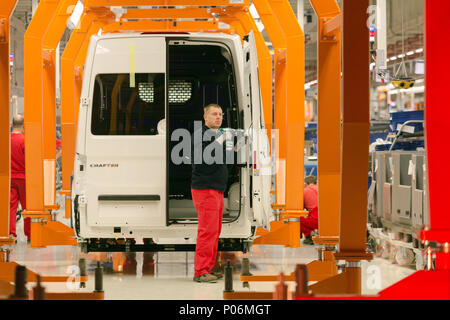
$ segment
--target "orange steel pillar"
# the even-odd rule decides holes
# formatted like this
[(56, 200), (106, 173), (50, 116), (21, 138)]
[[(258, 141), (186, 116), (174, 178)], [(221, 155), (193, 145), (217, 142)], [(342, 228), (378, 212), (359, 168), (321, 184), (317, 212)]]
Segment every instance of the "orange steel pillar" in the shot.
[[(77, 2), (76, 0), (63, 0), (59, 2), (56, 14), (50, 23), (49, 28), (43, 38), (44, 54), (44, 79), (43, 83), (44, 87), (43, 96), (43, 131), (44, 181), (44, 208), (50, 210), (59, 208), (55, 204), (55, 189), (56, 149), (55, 141), (56, 133), (56, 107), (55, 92), (56, 86), (55, 82), (56, 78), (55, 70), (56, 61), (55, 50), (65, 29), (67, 22), (71, 15)], [(48, 61), (45, 56), (49, 57)]]
[[(334, 254), (335, 247), (339, 241), (340, 180), (341, 132), (341, 30), (342, 24), (340, 10), (336, 0), (310, 0), (318, 18), (318, 141), (318, 177), (319, 231), (319, 236), (313, 238), (314, 243), (324, 245), (320, 260), (311, 262), (308, 266), (309, 275), (313, 274), (312, 270), (328, 270), (328, 277), (338, 274)], [(335, 23), (332, 32), (328, 30), (329, 25), (337, 20), (341, 23)], [(327, 271), (319, 273), (326, 275)]]
[(10, 53), (10, 17), (17, 3), (17, 0), (4, 0), (0, 2), (0, 115), (0, 180), (0, 245), (14, 243), (15, 239), (9, 239), (9, 215), (10, 193), (10, 61), (9, 57)]
[[(272, 42), (275, 50), (275, 127), (279, 135), (279, 154), (276, 154), (277, 164), (276, 181), (276, 203), (272, 208), (280, 210), (282, 219), (288, 221), (287, 225), (282, 221), (273, 221), (270, 225), (270, 232), (259, 229), (257, 233), (260, 237), (255, 239), (253, 244), (283, 244), (289, 247), (300, 247), (300, 217), (308, 214), (303, 209), (303, 170), (304, 150), (304, 92), (303, 88), (304, 78), (304, 35), (290, 6), (287, 1), (277, 1), (257, 0), (254, 4)], [(301, 90), (297, 89), (300, 83)]]
[[(275, 203), (271, 206), (274, 210), (278, 211), (285, 208), (285, 168), (286, 150), (284, 142), (286, 138), (286, 80), (286, 60), (284, 59), (286, 51), (286, 39), (284, 34), (274, 13), (268, 0), (255, 0), (253, 2), (268, 35), (274, 47), (274, 79), (272, 85), (272, 64), (270, 64), (271, 80), (271, 88), (274, 87), (274, 105), (275, 111), (274, 118), (275, 148), (274, 152), (275, 160)], [(288, 226), (276, 216), (275, 221), (270, 222), (270, 232), (262, 228), (258, 228), (256, 232), (257, 237), (252, 244), (288, 244), (290, 239), (289, 234), (287, 231)]]
[[(43, 247), (48, 243), (56, 244), (65, 238), (65, 233), (69, 231), (62, 224), (50, 223), (51, 217), (48, 210), (54, 209), (54, 170), (56, 129), (55, 120), (55, 81), (55, 55), (54, 51), (59, 41), (76, 2), (75, 0), (54, 1), (50, 0), (42, 0), (39, 5), (25, 35), (25, 142), (26, 146), (25, 153), (26, 171), (27, 209), (24, 216), (32, 218), (31, 229), (32, 234), (31, 241), (31, 247)], [(75, 239), (68, 239), (60, 244), (76, 244)], [(42, 223), (46, 220), (47, 224)]]
[(338, 244), (339, 230), (340, 180), (341, 132), (341, 36), (340, 27), (332, 34), (326, 31), (327, 23), (342, 16), (336, 0), (321, 1), (317, 0), (311, 0), (311, 4), (316, 12), (319, 21), (318, 26), (318, 156), (319, 220), (319, 237), (313, 239), (315, 243), (333, 246)]
[(98, 31), (106, 22), (99, 21), (99, 19), (107, 19), (108, 12), (111, 23), (113, 16), (109, 9), (101, 9), (92, 9), (82, 14), (79, 24), (72, 34), (61, 58), (61, 120), (62, 142), (62, 189), (59, 193), (66, 196), (65, 205), (65, 217), (69, 218), (71, 213), (70, 211), (71, 177), (73, 169), (75, 150), (77, 111), (79, 106), (80, 96), (80, 90), (76, 91), (77, 86), (76, 73), (75, 61), (79, 55), (81, 60), (84, 60), (89, 42), (90, 36)]
[(368, 152), (370, 131), (369, 85), (369, 31), (366, 24), (368, 18), (367, 11), (369, 0), (343, 0), (343, 118), (342, 141), (341, 172), (340, 234), (339, 243), (339, 252), (335, 254), (336, 260), (346, 260), (345, 272), (314, 284), (309, 288), (315, 293), (338, 293), (361, 294), (361, 273), (360, 260), (372, 260), (372, 254), (366, 251), (367, 211), (367, 185), (368, 179), (367, 164), (369, 160)]
[[(57, 8), (57, 3), (53, 1), (47, 1), (43, 0), (39, 5), (29, 26), (25, 34), (24, 51), (24, 75), (25, 79), (24, 104), (24, 113), (25, 121), (24, 125), (26, 146), (25, 153), (26, 172), (27, 208), (26, 213), (37, 217), (38, 218), (43, 215), (47, 216), (47, 212), (44, 209), (44, 194), (43, 187), (44, 183), (43, 168), (43, 139), (42, 134), (43, 112), (42, 108), (43, 98), (43, 80), (44, 75), (43, 64), (43, 47), (42, 38), (47, 30), (48, 24), (41, 25), (43, 21), (47, 22), (53, 18)], [(41, 235), (33, 234), (32, 241), (41, 241)]]
[(274, 13), (269, 0), (255, 0), (253, 2), (268, 35), (274, 47), (274, 100), (275, 106), (274, 124), (276, 145), (275, 146), (275, 182), (276, 180), (275, 193), (276, 199), (273, 208), (277, 211), (285, 208), (286, 168), (286, 148), (285, 144), (286, 136), (286, 101), (287, 89), (286, 58), (286, 38), (278, 20)]
[(273, 0), (271, 5), (286, 38), (286, 49), (284, 58), (286, 61), (286, 116), (286, 140), (281, 142), (281, 144), (286, 144), (286, 205), (285, 210), (281, 212), (288, 219), (291, 238), (290, 247), (300, 247), (300, 216), (308, 215), (303, 206), (304, 168), (304, 76), (305, 71), (304, 34), (293, 11), (288, 1), (277, 1)]

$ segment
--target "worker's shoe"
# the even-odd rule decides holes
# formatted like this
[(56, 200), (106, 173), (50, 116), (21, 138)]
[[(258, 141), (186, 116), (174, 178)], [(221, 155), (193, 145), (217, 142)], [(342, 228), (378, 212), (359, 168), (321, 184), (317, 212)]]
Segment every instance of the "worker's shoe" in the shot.
[(124, 261), (122, 269), (125, 274), (136, 274), (137, 272), (137, 262), (135, 258), (135, 253), (132, 253), (127, 255), (125, 261)]
[(222, 279), (223, 277), (223, 273), (221, 272), (212, 272), (210, 273), (218, 279)]
[(199, 276), (193, 278), (194, 281), (197, 282), (201, 283), (202, 282), (209, 283), (213, 283), (217, 282), (218, 278), (214, 275), (209, 273), (206, 273)]
[(306, 245), (314, 245), (314, 243), (311, 236), (306, 237), (303, 241), (303, 244)]

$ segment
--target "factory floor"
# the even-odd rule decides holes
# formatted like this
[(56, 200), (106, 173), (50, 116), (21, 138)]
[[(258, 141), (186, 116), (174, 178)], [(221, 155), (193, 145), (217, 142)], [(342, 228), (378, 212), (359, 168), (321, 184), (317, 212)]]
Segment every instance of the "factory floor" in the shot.
[[(12, 250), (10, 260), (24, 265), (29, 269), (42, 275), (70, 275), (77, 271), (78, 262), (81, 257), (86, 258), (86, 266), (89, 279), (85, 288), (77, 289), (76, 283), (43, 283), (48, 292), (66, 292), (74, 289), (89, 292), (94, 290), (94, 269), (99, 260), (104, 268), (103, 285), (106, 300), (137, 300), (146, 299), (169, 300), (223, 300), (224, 280), (220, 280), (216, 283), (197, 283), (192, 281), (194, 270), (194, 252), (179, 252), (139, 253), (132, 254), (118, 253), (113, 254), (99, 253), (82, 254), (77, 246), (54, 246), (38, 249), (28, 248), (26, 241), (20, 233), (21, 226), (19, 221), (17, 245), (11, 246)], [(267, 291), (273, 292), (277, 282), (251, 282), (249, 288), (244, 288), (239, 278), (242, 259), (247, 256), (250, 260), (250, 272), (255, 275), (263, 274), (268, 275), (276, 275), (282, 272), (286, 274), (293, 272), (297, 264), (308, 263), (318, 258), (317, 251), (313, 245), (305, 245), (299, 248), (286, 248), (282, 246), (255, 245), (247, 255), (240, 253), (222, 253), (222, 259), (231, 261), (234, 267), (233, 286), (234, 290)], [(370, 262), (362, 261), (362, 294), (367, 295), (373, 295), (416, 271), (411, 267), (402, 267), (391, 263), (384, 259), (376, 258)], [(289, 288), (293, 290), (296, 285), (292, 282), (288, 282)], [(35, 284), (28, 284), (31, 288)]]

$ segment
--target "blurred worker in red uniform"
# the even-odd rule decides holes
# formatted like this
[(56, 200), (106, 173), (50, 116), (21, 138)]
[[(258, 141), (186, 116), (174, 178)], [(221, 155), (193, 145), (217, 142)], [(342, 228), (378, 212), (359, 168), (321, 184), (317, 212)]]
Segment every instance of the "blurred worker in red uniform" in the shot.
[[(13, 126), (11, 134), (11, 177), (10, 202), (10, 235), (17, 237), (16, 230), (16, 218), (18, 203), (20, 202), (22, 209), (26, 210), (25, 177), (25, 156), (24, 152), (25, 148), (23, 131), (24, 125), (24, 118), (21, 114), (13, 116)], [(30, 218), (24, 218), (24, 232), (28, 239), (30, 239)]]
[(61, 156), (61, 148), (60, 150), (62, 142), (60, 139), (56, 138), (56, 151), (57, 149), (56, 155), (56, 159), (59, 159)]
[[(10, 203), (10, 235), (17, 237), (16, 230), (16, 217), (18, 204), (21, 203), (22, 210), (26, 210), (26, 195), (25, 172), (25, 158), (24, 117), (19, 114), (13, 117), (12, 131), (11, 134), (11, 180)], [(30, 240), (31, 234), (30, 218), (24, 218), (24, 232), (28, 240)], [(57, 139), (56, 138), (57, 158), (60, 157), (60, 152), (61, 140)]]
[(300, 219), (301, 233), (304, 235), (305, 239), (303, 242), (305, 244), (313, 244), (311, 236), (311, 232), (318, 229), (318, 198), (317, 177), (313, 176), (307, 176), (304, 180), (305, 184), (304, 191), (304, 206), (308, 211), (309, 213), (307, 217), (301, 217)]

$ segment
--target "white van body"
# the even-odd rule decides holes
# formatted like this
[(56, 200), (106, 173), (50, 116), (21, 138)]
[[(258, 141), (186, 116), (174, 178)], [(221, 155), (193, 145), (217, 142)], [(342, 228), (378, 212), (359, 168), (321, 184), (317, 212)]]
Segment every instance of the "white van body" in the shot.
[[(264, 127), (259, 85), (256, 46), (251, 32), (243, 43), (239, 36), (219, 33), (155, 34), (122, 33), (98, 35), (91, 38), (84, 70), (76, 143), (76, 151), (72, 187), (72, 214), (75, 232), (80, 243), (116, 239), (134, 239), (151, 238), (157, 243), (165, 243), (165, 239), (195, 239), (197, 235), (196, 212), (190, 197), (188, 164), (178, 168), (168, 164), (169, 128), (173, 122), (173, 129), (191, 126), (187, 119), (191, 115), (202, 121), (202, 103), (217, 103), (225, 105), (223, 127), (232, 126), (245, 132), (248, 137), (240, 155), (246, 164), (232, 168), (231, 184), (225, 194), (224, 220), (220, 238), (251, 241), (256, 228), (260, 226), (268, 228), (271, 215), (270, 191), (271, 185), (271, 164), (268, 138)], [(97, 251), (92, 245), (88, 251)]]

